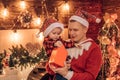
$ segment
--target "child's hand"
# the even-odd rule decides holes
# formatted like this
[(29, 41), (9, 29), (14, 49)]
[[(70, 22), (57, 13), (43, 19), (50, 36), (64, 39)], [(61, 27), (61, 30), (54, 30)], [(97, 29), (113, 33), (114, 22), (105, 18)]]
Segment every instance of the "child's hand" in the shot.
[(56, 67), (50, 64), (49, 63), (49, 67), (55, 74), (56, 72), (55, 71)]
[(59, 47), (63, 46), (63, 43), (60, 41), (58, 41), (53, 45)]

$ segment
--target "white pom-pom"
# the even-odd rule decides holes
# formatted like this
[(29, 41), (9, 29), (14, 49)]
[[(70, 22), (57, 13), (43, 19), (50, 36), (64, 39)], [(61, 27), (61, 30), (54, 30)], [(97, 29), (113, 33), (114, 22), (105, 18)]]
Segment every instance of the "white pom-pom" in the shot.
[(96, 23), (100, 23), (101, 21), (101, 19), (100, 18), (96, 18)]

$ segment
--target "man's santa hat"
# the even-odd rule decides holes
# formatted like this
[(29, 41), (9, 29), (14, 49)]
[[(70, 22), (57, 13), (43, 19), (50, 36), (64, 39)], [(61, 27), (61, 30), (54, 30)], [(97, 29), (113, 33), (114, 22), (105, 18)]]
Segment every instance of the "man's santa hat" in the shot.
[(43, 36), (46, 37), (47, 37), (50, 32), (54, 29), (58, 27), (62, 29), (63, 30), (64, 29), (64, 25), (56, 20), (56, 19), (51, 18), (47, 18), (47, 20), (46, 18), (41, 28), (40, 32), (43, 32)]
[(96, 16), (89, 13), (83, 10), (79, 9), (78, 9), (73, 16), (71, 16), (69, 20), (73, 20), (77, 21), (83, 25), (84, 26), (88, 28), (89, 27), (89, 23), (88, 19), (90, 18), (94, 18), (93, 19), (96, 23), (100, 23), (101, 19), (97, 18)]

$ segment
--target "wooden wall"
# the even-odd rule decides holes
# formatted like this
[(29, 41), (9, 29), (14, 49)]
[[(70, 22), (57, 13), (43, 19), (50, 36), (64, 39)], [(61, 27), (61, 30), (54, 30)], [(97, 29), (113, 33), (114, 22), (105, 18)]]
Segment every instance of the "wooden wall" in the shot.
[[(77, 0), (71, 1), (73, 0), (68, 0), (68, 2), (70, 6), (70, 11), (67, 13), (62, 12), (62, 8), (60, 8), (61, 5), (65, 3), (65, 1), (63, 0), (46, 0), (47, 12), (48, 10), (49, 15), (54, 16), (60, 21), (64, 23), (66, 28), (67, 26), (68, 20), (70, 16), (74, 14), (75, 10), (79, 7), (81, 7), (85, 10), (91, 13), (92, 14), (96, 15), (96, 16), (101, 18), (102, 20), (102, 16), (103, 18), (105, 12), (110, 12), (108, 13), (114, 12), (112, 13), (116, 12), (118, 14), (118, 18), (116, 22), (118, 25), (119, 27), (120, 25), (120, 14), (119, 16), (120, 12), (120, 0), (108, 0), (110, 1), (106, 0)], [(16, 23), (16, 21), (19, 15), (23, 12), (25, 12), (20, 9), (19, 2), (22, 0), (0, 0), (0, 9), (1, 11), (5, 6), (9, 11), (9, 16), (7, 18), (3, 18), (3, 16), (1, 14), (2, 12), (0, 11), (0, 28), (1, 30), (6, 29), (10, 29), (8, 30), (15, 29), (25, 29), (40, 28), (41, 26), (42, 25), (36, 26), (32, 25), (32, 20), (29, 23), (28, 21), (28, 25), (26, 28), (26, 23), (24, 24), (25, 23), (20, 24), (22, 23)], [(46, 12), (44, 10), (43, 3), (42, 1), (44, 0), (23, 0), (27, 2), (26, 10), (29, 11), (30, 14), (32, 14), (32, 19), (35, 18), (36, 17), (40, 17), (44, 15), (45, 18), (46, 16)], [(97, 40), (97, 36), (99, 31), (103, 25), (103, 23), (98, 24), (94, 23), (93, 24), (91, 21), (90, 26), (87, 36), (90, 37), (91, 37), (95, 40)], [(15, 26), (13, 25), (16, 24)]]

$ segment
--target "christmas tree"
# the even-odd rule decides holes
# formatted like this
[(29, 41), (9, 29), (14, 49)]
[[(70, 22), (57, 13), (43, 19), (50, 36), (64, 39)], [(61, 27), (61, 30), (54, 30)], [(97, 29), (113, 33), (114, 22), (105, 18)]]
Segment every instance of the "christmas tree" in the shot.
[(105, 78), (111, 77), (113, 74), (115, 70), (116, 69), (112, 69), (114, 66), (114, 68), (116, 67), (118, 63), (117, 63), (113, 66), (112, 64), (113, 60), (117, 60), (117, 54), (118, 56), (116, 49), (120, 44), (118, 44), (116, 45), (117, 41), (118, 42), (119, 35), (119, 31), (118, 27), (115, 22), (115, 21), (117, 18), (117, 14), (113, 14), (105, 13), (104, 19), (105, 23), (102, 28), (99, 32), (98, 40), (99, 40), (101, 48), (103, 55), (103, 65), (100, 72), (97, 80), (102, 80), (100, 79), (105, 80), (107, 79)]

